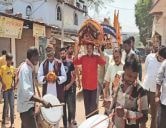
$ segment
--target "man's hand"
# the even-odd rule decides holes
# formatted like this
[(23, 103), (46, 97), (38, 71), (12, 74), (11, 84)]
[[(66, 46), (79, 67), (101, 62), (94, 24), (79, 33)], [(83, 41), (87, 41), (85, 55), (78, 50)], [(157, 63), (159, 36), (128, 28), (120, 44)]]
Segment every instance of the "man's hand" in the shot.
[(6, 89), (6, 84), (3, 83), (2, 86), (2, 90), (5, 91)]
[(64, 91), (68, 91), (70, 87), (69, 83), (68, 86), (67, 84), (64, 88)]
[(79, 90), (81, 89), (81, 85), (80, 82), (77, 86)]
[(159, 96), (155, 96), (155, 101), (158, 106), (160, 102), (160, 97)]
[(45, 108), (49, 108), (52, 107), (51, 103), (47, 102), (43, 100), (42, 103)]
[(118, 117), (124, 117), (125, 115), (125, 113), (124, 108), (123, 108), (119, 106), (120, 107), (116, 107), (115, 112), (116, 113)]
[(103, 106), (108, 109), (110, 108), (111, 102), (112, 101), (105, 101), (104, 99), (103, 104)]
[(75, 55), (79, 54), (80, 48), (80, 46), (78, 42), (75, 42), (75, 48), (74, 46)]

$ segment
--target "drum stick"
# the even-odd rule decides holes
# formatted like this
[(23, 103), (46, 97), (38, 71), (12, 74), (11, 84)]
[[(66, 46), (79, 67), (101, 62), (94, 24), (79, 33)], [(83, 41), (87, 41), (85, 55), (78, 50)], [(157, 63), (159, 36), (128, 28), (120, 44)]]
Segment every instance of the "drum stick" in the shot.
[(90, 113), (86, 116), (86, 118), (92, 115), (96, 112), (101, 108), (104, 106), (100, 106), (100, 107)]
[(52, 107), (56, 107), (63, 106), (66, 104), (64, 103), (60, 103), (62, 104), (52, 105)]
[[(66, 103), (61, 103), (61, 104), (52, 105), (52, 107), (57, 107), (66, 105), (64, 104)], [(44, 107), (43, 104), (42, 107)]]
[(115, 114), (116, 113), (111, 113), (110, 115), (97, 123), (90, 127), (90, 128), (94, 128), (101, 123), (108, 119), (113, 117)]

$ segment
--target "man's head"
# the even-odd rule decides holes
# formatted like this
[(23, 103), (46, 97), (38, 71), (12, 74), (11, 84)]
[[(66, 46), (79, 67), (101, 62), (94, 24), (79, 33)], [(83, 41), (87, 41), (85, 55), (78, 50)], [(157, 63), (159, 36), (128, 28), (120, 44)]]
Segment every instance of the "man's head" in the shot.
[(116, 47), (113, 49), (113, 58), (116, 65), (119, 65), (121, 62), (122, 53), (120, 48)]
[(66, 47), (68, 55), (71, 55), (72, 57), (73, 53), (73, 49), (71, 45), (69, 46), (67, 46), (67, 49)]
[(39, 54), (38, 49), (34, 47), (30, 47), (27, 51), (27, 59), (29, 59), (33, 65), (37, 65), (39, 60)]
[(7, 53), (7, 51), (6, 50), (2, 50), (2, 55), (6, 55)]
[(135, 41), (135, 40), (134, 36), (131, 36), (130, 38), (131, 42), (131, 46), (133, 50), (134, 49)]
[(160, 46), (158, 51), (157, 54), (157, 60), (160, 62), (164, 61), (166, 58), (166, 47), (164, 46)]
[(139, 70), (139, 64), (137, 58), (135, 54), (131, 54), (130, 56), (126, 61), (124, 67), (124, 84), (129, 85), (127, 86), (133, 85), (137, 78)]
[(131, 46), (131, 41), (129, 37), (128, 39), (126, 39), (123, 43), (123, 47), (126, 53), (128, 54), (130, 51), (132, 47), (131, 48), (132, 44)]
[(92, 55), (94, 50), (94, 45), (92, 44), (87, 44), (86, 48), (87, 46), (87, 53), (88, 55)]
[(6, 61), (8, 66), (12, 65), (12, 61), (13, 57), (11, 53), (7, 53), (6, 56)]
[(47, 45), (45, 50), (46, 50), (47, 59), (52, 62), (54, 59), (54, 57), (55, 53), (54, 48), (52, 44), (49, 44)]
[(60, 57), (62, 60), (66, 60), (66, 57), (67, 53), (65, 48), (61, 48), (60, 51)]

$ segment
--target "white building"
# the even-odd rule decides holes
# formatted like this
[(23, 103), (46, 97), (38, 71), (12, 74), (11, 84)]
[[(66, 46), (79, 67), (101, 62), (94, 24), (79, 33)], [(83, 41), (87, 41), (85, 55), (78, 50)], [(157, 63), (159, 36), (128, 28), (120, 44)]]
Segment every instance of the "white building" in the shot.
[[(86, 3), (82, 0), (67, 0), (63, 3), (61, 3), (61, 0), (0, 0), (0, 16), (3, 15), (8, 18), (17, 19), (24, 22), (23, 25), (22, 35), (20, 39), (18, 39), (14, 37), (8, 37), (0, 35), (0, 51), (4, 50), (4, 49), (10, 52), (14, 55), (14, 64), (18, 66), (25, 58), (26, 56), (25, 50), (26, 51), (28, 47), (36, 45), (38, 48), (43, 47), (45, 47), (46, 43), (52, 41), (56, 41), (57, 45), (57, 53), (59, 50), (59, 48), (63, 46), (61, 42), (62, 39), (63, 39), (64, 44), (69, 44), (75, 42), (70, 37), (77, 36), (77, 32), (81, 25), (83, 23), (87, 16), (87, 8)], [(34, 31), (38, 33), (43, 32), (45, 36), (41, 38), (38, 36), (34, 36)], [(41, 28), (34, 29), (34, 25), (35, 23), (39, 25), (43, 25), (46, 27), (42, 27), (42, 31), (41, 32)], [(64, 35), (61, 39), (62, 35), (61, 37), (62, 30), (64, 30)], [(12, 20), (10, 23), (13, 24)], [(7, 29), (10, 31), (10, 28)]]
[(63, 7), (63, 5), (61, 2), (57, 2), (61, 0), (15, 0), (15, 2), (13, 2), (13, 8), (14, 14), (18, 13), (22, 13), (23, 18), (29, 18), (38, 21), (43, 22), (49, 25), (54, 26), (61, 28), (62, 24), (63, 16), (62, 16), (64, 13), (64, 26), (65, 30), (69, 30), (76, 31), (80, 28), (80, 26), (84, 20), (85, 20), (87, 11), (87, 7), (84, 1), (82, 0), (76, 0), (78, 1), (72, 0), (66, 0)]

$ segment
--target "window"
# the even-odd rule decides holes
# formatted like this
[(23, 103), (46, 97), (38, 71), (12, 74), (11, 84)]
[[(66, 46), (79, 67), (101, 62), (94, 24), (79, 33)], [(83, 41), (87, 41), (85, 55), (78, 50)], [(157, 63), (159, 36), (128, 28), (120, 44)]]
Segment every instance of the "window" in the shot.
[(62, 19), (62, 14), (61, 9), (58, 5), (57, 10), (57, 20), (61, 21)]
[(74, 13), (74, 25), (78, 25), (78, 17), (77, 13)]
[(80, 8), (80, 3), (78, 2), (76, 2), (76, 7), (79, 8)]
[(28, 16), (28, 19), (30, 17), (32, 13), (32, 9), (30, 5), (29, 4), (26, 8), (26, 16)]
[(83, 5), (83, 8), (84, 12), (87, 12), (87, 6)]

